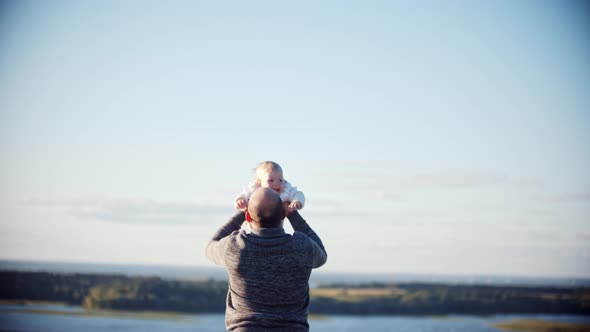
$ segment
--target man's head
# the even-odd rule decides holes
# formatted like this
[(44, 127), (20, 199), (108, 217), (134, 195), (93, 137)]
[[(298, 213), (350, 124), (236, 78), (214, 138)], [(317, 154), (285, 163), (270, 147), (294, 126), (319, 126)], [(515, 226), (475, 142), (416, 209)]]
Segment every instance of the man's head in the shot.
[(256, 227), (263, 228), (273, 228), (280, 227), (281, 223), (285, 216), (285, 211), (279, 194), (275, 191), (269, 188), (259, 188), (253, 192), (249, 200), (248, 207), (248, 212), (250, 216), (252, 224)]

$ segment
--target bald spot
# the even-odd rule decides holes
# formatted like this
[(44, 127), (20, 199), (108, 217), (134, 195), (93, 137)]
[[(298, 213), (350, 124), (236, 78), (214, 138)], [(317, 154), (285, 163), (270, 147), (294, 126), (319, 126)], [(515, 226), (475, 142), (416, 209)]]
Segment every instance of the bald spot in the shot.
[(278, 193), (271, 189), (267, 188), (258, 188), (251, 195), (248, 206), (248, 211), (253, 221), (262, 227), (266, 228), (273, 227), (277, 227), (280, 222), (283, 218), (284, 213), (281, 199)]

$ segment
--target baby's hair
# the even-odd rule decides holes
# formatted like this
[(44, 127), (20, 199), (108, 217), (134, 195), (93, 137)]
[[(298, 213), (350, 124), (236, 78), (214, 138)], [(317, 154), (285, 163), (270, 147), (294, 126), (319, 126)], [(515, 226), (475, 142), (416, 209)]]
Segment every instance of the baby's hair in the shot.
[(278, 171), (282, 172), (282, 169), (280, 165), (275, 162), (271, 161), (266, 161), (259, 163), (257, 167), (255, 169), (255, 180), (257, 181), (261, 179), (263, 175), (270, 173), (274, 171)]

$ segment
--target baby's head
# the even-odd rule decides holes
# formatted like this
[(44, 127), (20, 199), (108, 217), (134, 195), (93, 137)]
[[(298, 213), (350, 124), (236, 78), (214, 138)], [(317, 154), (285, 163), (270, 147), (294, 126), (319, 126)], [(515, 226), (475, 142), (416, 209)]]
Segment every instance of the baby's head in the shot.
[(269, 188), (274, 190), (279, 193), (282, 193), (284, 190), (284, 181), (282, 168), (277, 163), (270, 161), (264, 161), (257, 166), (255, 170), (256, 184), (262, 187)]

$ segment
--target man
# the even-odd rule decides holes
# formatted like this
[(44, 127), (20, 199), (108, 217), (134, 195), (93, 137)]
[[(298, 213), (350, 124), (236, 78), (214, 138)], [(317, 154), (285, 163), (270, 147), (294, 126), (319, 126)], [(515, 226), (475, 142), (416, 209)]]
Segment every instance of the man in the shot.
[[(309, 279), (312, 269), (322, 266), (327, 261), (327, 254), (320, 239), (296, 210), (287, 216), (295, 231), (293, 235), (286, 233), (282, 226), (285, 215), (285, 209), (279, 195), (269, 188), (258, 188), (250, 197), (246, 214), (239, 212), (217, 231), (207, 246), (207, 257), (215, 263), (226, 267), (229, 277), (229, 286), (226, 304), (226, 328), (231, 331), (244, 332), (271, 331), (309, 331), (307, 316), (309, 301)], [(245, 218), (249, 222), (252, 232), (238, 231)]]

